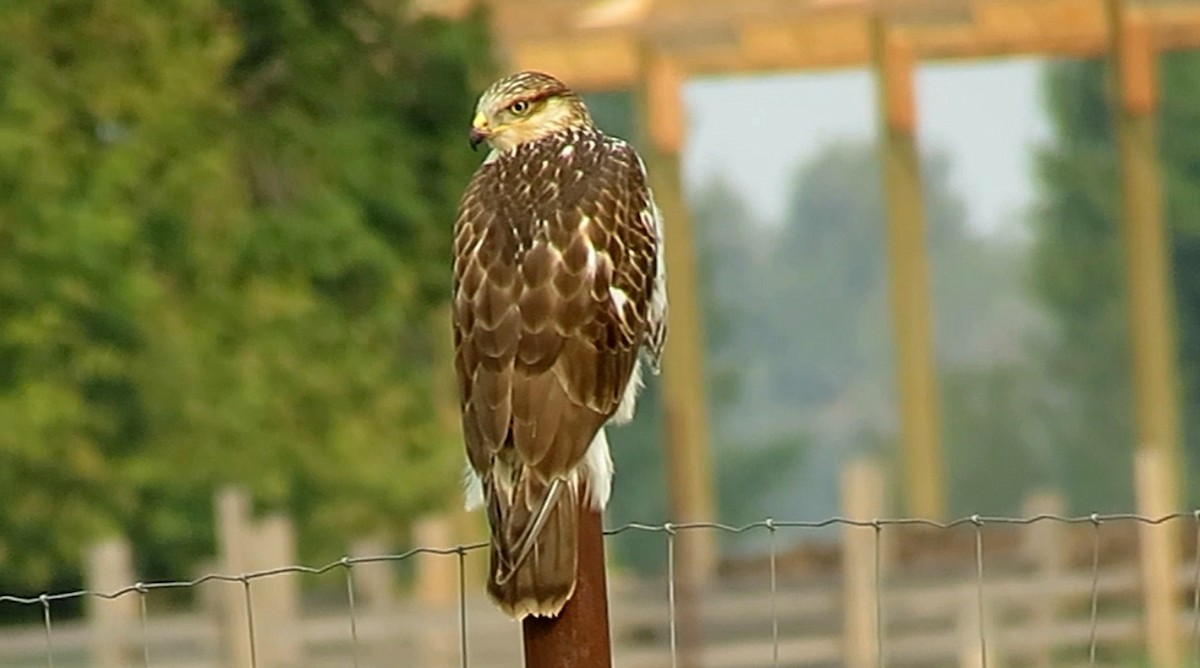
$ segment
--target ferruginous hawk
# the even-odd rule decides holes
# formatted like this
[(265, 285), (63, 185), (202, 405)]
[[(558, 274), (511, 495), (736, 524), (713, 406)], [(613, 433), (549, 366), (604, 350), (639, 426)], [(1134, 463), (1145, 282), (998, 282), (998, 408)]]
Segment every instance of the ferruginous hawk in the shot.
[(577, 528), (581, 502), (601, 511), (609, 498), (613, 468), (603, 426), (632, 419), (643, 361), (656, 371), (665, 336), (666, 301), (661, 224), (641, 159), (628, 143), (599, 131), (580, 97), (551, 75), (523, 71), (495, 82), (480, 96), (469, 136), (473, 147), (486, 140), (492, 150), (472, 178), (461, 201), (455, 226), (453, 314), (455, 361), (467, 458), (467, 506), (485, 506), (490, 529), (490, 562), (487, 591), (500, 608), (513, 617), (556, 616), (575, 590), (577, 561)]

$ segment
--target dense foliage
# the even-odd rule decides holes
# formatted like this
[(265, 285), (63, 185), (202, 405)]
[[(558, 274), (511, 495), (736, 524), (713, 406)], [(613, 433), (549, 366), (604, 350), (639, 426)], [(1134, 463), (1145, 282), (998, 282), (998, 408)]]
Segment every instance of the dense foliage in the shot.
[(447, 297), (449, 238), (458, 193), (479, 159), (468, 151), (462, 130), (474, 92), (489, 75), (482, 16), (463, 23), (411, 18), (404, 3), (314, 0), (93, 0), (13, 0), (0, 9), (0, 458), (0, 590), (37, 590), (73, 580), (82, 547), (100, 535), (122, 533), (135, 539), (144, 575), (180, 574), (212, 550), (212, 492), (227, 482), (248, 486), (260, 506), (284, 508), (298, 518), (306, 553), (341, 549), (340, 540), (361, 530), (397, 522), (451, 494), (461, 456), (454, 431), (436, 419), (434, 383), (447, 363), (439, 345), (448, 335), (448, 322), (429, 316)]

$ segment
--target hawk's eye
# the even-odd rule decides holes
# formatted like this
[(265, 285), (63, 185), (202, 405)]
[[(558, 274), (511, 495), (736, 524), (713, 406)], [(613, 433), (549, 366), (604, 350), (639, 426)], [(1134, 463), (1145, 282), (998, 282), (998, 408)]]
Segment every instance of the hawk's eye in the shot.
[(509, 105), (509, 111), (518, 115), (523, 115), (529, 111), (530, 107), (530, 103), (525, 100), (519, 100)]

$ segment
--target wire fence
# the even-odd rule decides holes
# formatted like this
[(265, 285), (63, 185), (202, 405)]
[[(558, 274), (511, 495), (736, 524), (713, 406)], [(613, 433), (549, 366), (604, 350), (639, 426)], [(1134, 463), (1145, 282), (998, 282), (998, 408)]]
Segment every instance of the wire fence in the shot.
[[(883, 619), (884, 612), (881, 546), (883, 534), (893, 528), (917, 526), (943, 530), (969, 528), (974, 534), (974, 583), (979, 615), (982, 620), (988, 594), (985, 528), (1001, 526), (1026, 526), (1041, 523), (1092, 526), (1088, 651), (1088, 666), (1097, 665), (1097, 624), (1099, 608), (1101, 548), (1100, 529), (1107, 524), (1130, 523), (1154, 526), (1172, 522), (1187, 523), (1195, 535), (1195, 550), (1191, 566), (1191, 665), (1200, 667), (1200, 510), (1151, 517), (1132, 513), (1075, 515), (1039, 514), (1026, 517), (1000, 517), (973, 515), (945, 522), (922, 518), (856, 519), (837, 517), (814, 521), (765, 519), (742, 525), (707, 522), (669, 523), (657, 524), (631, 523), (604, 531), (607, 537), (634, 532), (662, 534), (665, 538), (671, 666), (678, 666), (677, 612), (676, 537), (683, 532), (712, 531), (735, 535), (759, 530), (769, 533), (768, 550), (772, 652), (772, 667), (780, 666), (780, 636), (777, 603), (779, 592), (777, 533), (786, 529), (816, 529), (841, 526), (873, 529), (874, 540), (875, 619)], [(55, 655), (54, 603), (89, 597), (108, 600), (137, 595), (140, 603), (141, 659), (144, 668), (155, 667), (148, 631), (147, 596), (156, 591), (193, 588), (211, 581), (242, 584), (252, 668), (259, 668), (251, 582), (287, 574), (320, 575), (339, 570), (344, 572), (348, 616), (346, 632), (351, 645), (352, 666), (360, 667), (358, 612), (356, 606), (354, 567), (365, 564), (402, 562), (420, 555), (455, 556), (458, 570), (457, 591), (459, 657), (462, 668), (470, 668), (466, 554), (488, 547), (485, 541), (448, 547), (418, 547), (398, 554), (369, 556), (347, 556), (319, 567), (292, 565), (235, 574), (212, 573), (191, 580), (138, 582), (114, 591), (78, 590), (32, 596), (0, 595), (0, 603), (41, 607), (45, 641), (45, 665), (54, 668)], [(987, 627), (979, 623), (979, 664), (987, 668), (989, 660)], [(885, 665), (887, 636), (881, 628), (876, 635), (878, 665)]]

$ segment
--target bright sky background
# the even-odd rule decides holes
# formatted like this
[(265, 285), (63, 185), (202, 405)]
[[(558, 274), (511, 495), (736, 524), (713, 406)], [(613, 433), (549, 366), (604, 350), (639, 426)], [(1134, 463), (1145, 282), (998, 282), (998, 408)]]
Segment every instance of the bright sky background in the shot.
[[(783, 211), (787, 182), (795, 166), (812, 158), (826, 141), (847, 138), (873, 138), (875, 131), (872, 78), (867, 70), (691, 81), (685, 91), (689, 117), (689, 137), (684, 163), (685, 180), (691, 189), (703, 184), (709, 176), (721, 176), (747, 197), (753, 208), (766, 222), (775, 222)], [(981, 231), (1019, 234), (1017, 219), (1030, 203), (1034, 193), (1034, 146), (1050, 135), (1047, 120), (1041, 106), (1041, 62), (1032, 59), (1019, 59), (970, 64), (924, 65), (917, 74), (918, 139), (923, 146), (945, 148), (952, 158), (954, 186), (967, 201), (971, 225)]]

